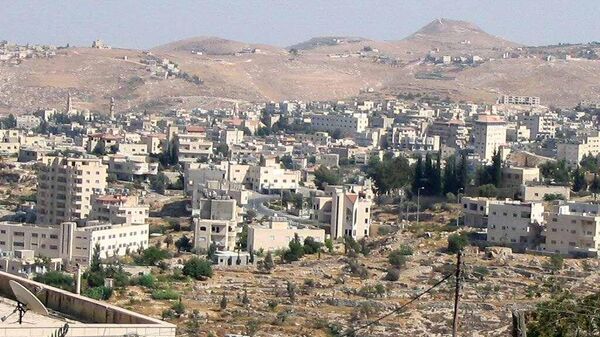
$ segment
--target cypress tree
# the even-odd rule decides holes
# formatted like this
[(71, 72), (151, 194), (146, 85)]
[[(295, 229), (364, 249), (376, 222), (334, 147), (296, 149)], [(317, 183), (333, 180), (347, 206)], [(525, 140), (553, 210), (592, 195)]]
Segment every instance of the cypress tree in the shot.
[(412, 189), (414, 193), (417, 193), (417, 191), (421, 186), (422, 188), (423, 180), (423, 164), (422, 159), (423, 158), (419, 157), (415, 165), (415, 171), (413, 177)]

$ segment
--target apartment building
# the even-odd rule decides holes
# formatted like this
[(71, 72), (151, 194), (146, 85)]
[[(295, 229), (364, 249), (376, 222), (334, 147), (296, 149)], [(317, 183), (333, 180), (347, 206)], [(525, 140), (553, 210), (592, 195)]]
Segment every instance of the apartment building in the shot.
[(468, 227), (481, 228), (487, 228), (488, 222), (489, 210), (490, 204), (494, 203), (498, 203), (502, 202), (494, 199), (479, 197), (467, 197), (463, 196), (460, 201), (463, 206), (463, 213), (462, 213), (464, 225)]
[(227, 179), (231, 182), (242, 184), (248, 188), (261, 193), (269, 193), (278, 192), (284, 190), (289, 190), (294, 191), (298, 188), (300, 180), (300, 171), (281, 168), (279, 164), (273, 163), (271, 164), (267, 163), (263, 166), (257, 165), (250, 165), (230, 163), (227, 172)]
[(517, 249), (536, 248), (540, 242), (542, 225), (544, 221), (544, 207), (542, 203), (530, 202), (524, 202), (507, 200), (500, 203), (493, 203), (489, 205), (487, 241), (493, 243), (507, 245)]
[(468, 130), (464, 122), (461, 120), (452, 119), (447, 121), (443, 120), (435, 120), (427, 129), (427, 134), (431, 136), (440, 136), (440, 143), (450, 147), (462, 149), (468, 144)]
[(126, 156), (148, 156), (148, 145), (145, 143), (139, 143), (127, 142), (125, 143), (119, 143), (117, 146), (117, 153)]
[(527, 167), (503, 167), (501, 174), (501, 187), (508, 188), (520, 188), (522, 185), (530, 183), (540, 183), (540, 173), (539, 168), (535, 167), (531, 168)]
[(212, 195), (212, 193), (206, 194), (202, 191), (195, 191), (192, 198), (192, 217), (204, 219), (233, 221), (237, 222), (239, 217), (239, 213), (236, 200), (231, 198), (227, 195)]
[(328, 186), (325, 190), (324, 195), (318, 195), (313, 198), (312, 218), (329, 224), (331, 237), (335, 239), (340, 237), (351, 236), (356, 239), (359, 239), (369, 235), (370, 231), (372, 198), (372, 192), (369, 192), (365, 186), (350, 185), (348, 186)]
[(218, 137), (218, 139), (219, 143), (228, 145), (238, 144), (242, 142), (244, 137), (244, 133), (242, 130), (234, 129), (228, 129), (224, 130), (219, 130)]
[(566, 201), (571, 198), (570, 197), (571, 190), (570, 186), (550, 185), (543, 185), (533, 184), (531, 185), (522, 185), (520, 191), (520, 199), (527, 202), (532, 202), (543, 201), (547, 195), (562, 195)]
[(195, 162), (201, 159), (210, 158), (213, 154), (213, 143), (205, 138), (205, 133), (191, 132), (193, 133), (181, 133), (176, 135), (175, 140), (175, 152), (179, 162)]
[(19, 139), (20, 134), (19, 130), (13, 129), (2, 129), (0, 132), (0, 155), (11, 155), (18, 154), (21, 146)]
[(145, 224), (149, 216), (149, 206), (147, 205), (140, 204), (136, 196), (116, 195), (92, 195), (92, 210), (89, 216), (90, 220), (98, 220), (102, 222), (106, 222), (112, 224)]
[(334, 114), (315, 114), (311, 116), (311, 123), (313, 128), (317, 130), (332, 132), (339, 130), (345, 133), (353, 133), (365, 131), (368, 126), (368, 118), (366, 113), (338, 113)]
[(578, 166), (583, 158), (584, 155), (588, 155), (597, 156), (600, 152), (600, 132), (596, 131), (591, 134), (570, 142), (560, 143), (556, 143), (557, 151), (557, 160), (565, 160), (567, 164), (570, 168), (574, 168)]
[(507, 95), (503, 95), (498, 98), (497, 103), (500, 104), (507, 104), (524, 105), (528, 105), (535, 106), (540, 105), (540, 99), (539, 97), (531, 96), (517, 96)]
[(57, 258), (50, 260), (48, 264), (39, 263), (40, 259), (35, 256), (35, 251), (31, 250), (19, 249), (12, 251), (4, 251), (0, 252), (0, 271), (26, 278), (32, 278), (39, 274), (44, 274), (49, 271), (53, 271), (60, 270), (62, 264), (62, 260)]
[(554, 138), (556, 133), (557, 123), (557, 115), (547, 112), (543, 113), (535, 112), (528, 112), (519, 116), (519, 124), (524, 126), (530, 130), (530, 139), (534, 140), (539, 139)]
[(86, 218), (92, 209), (91, 205), (92, 195), (102, 193), (106, 187), (107, 167), (98, 158), (46, 157), (42, 159), (45, 164), (39, 171), (38, 176), (37, 207), (37, 218), (36, 223), (42, 225), (55, 225), (64, 222), (77, 220)]
[(296, 134), (295, 136), (297, 141), (302, 142), (308, 142), (315, 145), (319, 145), (328, 146), (331, 142), (331, 138), (327, 132), (316, 132), (313, 134)]
[(324, 243), (325, 239), (325, 230), (321, 229), (305, 228), (292, 227), (285, 218), (278, 218), (276, 217), (271, 219), (266, 226), (258, 225), (249, 226), (248, 231), (247, 245), (249, 252), (250, 250), (259, 251), (257, 250), (271, 251), (288, 248), (289, 242), (291, 242), (297, 234), (302, 243), (306, 237), (312, 237), (318, 242)]
[(158, 174), (159, 162), (152, 162), (148, 156), (140, 155), (126, 155), (116, 154), (114, 155), (109, 155), (105, 161), (108, 168), (108, 173), (116, 175), (117, 179), (129, 181), (137, 179), (144, 179), (150, 176)]
[(204, 251), (208, 250), (211, 244), (215, 244), (218, 250), (233, 251), (236, 246), (236, 238), (238, 231), (237, 226), (235, 221), (231, 221), (223, 220), (194, 218), (193, 222), (194, 224), (194, 249)]
[[(565, 205), (559, 207), (556, 213), (550, 213), (546, 215), (545, 243), (542, 247), (543, 250), (550, 252), (567, 255), (591, 257), (597, 257), (600, 246), (600, 215), (583, 212), (573, 212), (570, 205)], [(592, 208), (597, 211), (597, 205), (591, 205)]]
[(0, 251), (12, 251), (22, 249), (34, 251), (36, 256), (42, 256), (50, 258), (61, 258), (64, 264), (77, 263), (84, 265), (89, 265), (95, 245), (99, 245), (101, 257), (109, 257), (114, 255), (123, 256), (129, 251), (134, 251), (140, 248), (146, 248), (148, 244), (149, 233), (147, 224), (139, 225), (113, 225), (90, 222), (89, 226), (79, 227), (73, 222), (65, 222), (55, 226), (40, 226), (24, 224), (17, 224), (2, 222), (0, 226)]
[(403, 151), (431, 152), (435, 152), (439, 151), (440, 147), (440, 137), (436, 135), (436, 136), (410, 137), (404, 137), (398, 140), (398, 143), (388, 144)]
[(499, 147), (506, 144), (506, 124), (500, 116), (492, 115), (480, 115), (478, 119), (474, 123), (473, 130), (474, 148), (476, 153), (481, 161), (488, 162), (492, 159), (494, 152), (498, 150)]

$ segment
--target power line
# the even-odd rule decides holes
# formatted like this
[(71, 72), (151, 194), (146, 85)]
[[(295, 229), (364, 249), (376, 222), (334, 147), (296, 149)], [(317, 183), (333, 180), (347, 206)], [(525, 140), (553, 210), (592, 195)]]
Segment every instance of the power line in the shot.
[(450, 273), (426, 290), (414, 297), (408, 302), (396, 308), (390, 312), (370, 322), (358, 327), (351, 330), (341, 335), (340, 337), (347, 337), (352, 336), (356, 332), (363, 329), (367, 328), (400, 311), (406, 307), (413, 303), (426, 294), (430, 292), (451, 277), (455, 275), (455, 273)]

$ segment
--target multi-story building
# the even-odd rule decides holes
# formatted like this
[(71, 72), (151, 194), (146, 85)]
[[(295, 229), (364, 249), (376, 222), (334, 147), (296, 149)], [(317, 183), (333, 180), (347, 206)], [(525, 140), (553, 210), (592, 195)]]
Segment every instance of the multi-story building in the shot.
[(176, 135), (175, 142), (176, 155), (179, 162), (195, 162), (199, 159), (205, 159), (211, 157), (213, 153), (213, 143), (205, 138), (205, 133), (192, 132), (190, 133), (181, 133)]
[(147, 224), (139, 225), (120, 225), (98, 224), (91, 223), (84, 227), (79, 227), (73, 222), (65, 222), (55, 226), (47, 226), (41, 227), (33, 225), (5, 223), (0, 223), (0, 251), (12, 251), (22, 249), (34, 251), (36, 256), (42, 256), (50, 258), (61, 258), (65, 264), (72, 263), (77, 263), (88, 266), (96, 245), (98, 245), (101, 258), (115, 255), (122, 256), (128, 252), (147, 247), (149, 235)]
[(531, 168), (527, 167), (502, 167), (501, 187), (512, 188), (519, 188), (523, 185), (529, 183), (538, 183), (540, 180), (540, 173), (539, 168), (535, 167)]
[(435, 152), (439, 151), (440, 147), (440, 137), (436, 135), (436, 136), (410, 137), (405, 137), (400, 139), (398, 143), (389, 144), (404, 151), (427, 152)]
[(467, 145), (468, 141), (468, 130), (464, 122), (460, 120), (453, 119), (448, 121), (442, 120), (436, 120), (429, 126), (427, 130), (427, 134), (431, 136), (440, 136), (440, 143), (450, 147), (463, 149)]
[(540, 99), (539, 97), (529, 96), (519, 96), (503, 95), (498, 98), (497, 103), (500, 104), (507, 104), (526, 105), (530, 105), (535, 106), (540, 105)]
[[(546, 251), (560, 254), (580, 256), (597, 256), (600, 249), (600, 215), (582, 212), (572, 212), (569, 205), (559, 206), (557, 213), (547, 213), (546, 220), (545, 243), (542, 248)], [(593, 205), (592, 208), (597, 210), (597, 205)]]
[(544, 221), (544, 208), (543, 203), (511, 201), (508, 200), (500, 203), (493, 203), (489, 205), (488, 225), (487, 240), (492, 243), (508, 245), (516, 249), (536, 248), (540, 242), (542, 225)]
[(194, 218), (194, 247), (198, 250), (208, 250), (211, 244), (215, 244), (218, 250), (234, 251), (236, 243), (237, 226), (235, 221)]
[(479, 156), (480, 160), (486, 162), (491, 160), (495, 151), (497, 151), (499, 147), (506, 144), (506, 125), (500, 116), (492, 115), (480, 115), (478, 119), (475, 122), (473, 128), (473, 134), (475, 153)]
[(295, 237), (297, 235), (302, 243), (306, 237), (312, 237), (318, 242), (324, 243), (325, 239), (325, 232), (323, 229), (301, 228), (293, 227), (283, 218), (272, 218), (266, 226), (257, 225), (249, 226), (248, 231), (247, 246), (249, 250), (261, 250), (270, 251), (287, 248), (289, 244)]
[(368, 126), (368, 118), (366, 113), (338, 113), (334, 114), (315, 114), (311, 116), (311, 122), (313, 129), (332, 132), (339, 130), (344, 133), (348, 133), (363, 132)]
[(62, 260), (57, 258), (49, 260), (49, 263), (40, 263), (40, 258), (35, 256), (35, 251), (22, 249), (18, 249), (13, 251), (6, 251), (0, 252), (0, 271), (5, 272), (27, 278), (31, 278), (39, 274), (43, 274), (49, 271), (54, 271), (59, 270), (62, 264)]
[(523, 125), (530, 130), (530, 138), (533, 140), (537, 139), (554, 138), (556, 131), (557, 124), (556, 119), (556, 115), (547, 112), (545, 113), (539, 113), (529, 112), (519, 116), (519, 123)]
[(152, 175), (158, 174), (159, 162), (151, 162), (149, 156), (126, 156), (118, 154), (113, 155), (109, 155), (106, 163), (108, 167), (108, 173), (116, 175), (117, 179), (122, 180), (127, 180), (142, 179)]
[(149, 214), (149, 206), (147, 205), (139, 204), (137, 196), (113, 195), (92, 195), (92, 210), (89, 217), (92, 220), (97, 220), (113, 224), (146, 224)]
[(359, 239), (369, 235), (370, 231), (371, 217), (372, 195), (367, 186), (348, 185), (350, 186), (330, 186), (326, 187), (324, 195), (318, 195), (313, 197), (312, 218), (330, 225), (330, 233), (332, 238), (336, 239), (340, 237), (350, 236), (356, 239)]
[(97, 158), (77, 158), (55, 157), (47, 157), (43, 158), (45, 164), (40, 170), (38, 174), (37, 209), (37, 224), (54, 225), (64, 222), (87, 218), (91, 210), (92, 194), (101, 194), (106, 187), (107, 167)]
[(556, 144), (557, 150), (557, 160), (565, 160), (567, 165), (571, 168), (577, 167), (580, 163), (584, 155), (588, 155), (597, 156), (600, 152), (600, 132), (596, 131), (591, 134), (580, 138), (572, 142), (560, 143)]
[(495, 203), (499, 203), (502, 202), (494, 199), (479, 197), (462, 197), (460, 201), (463, 206), (463, 221), (464, 225), (468, 227), (483, 228), (487, 228), (488, 223), (489, 209), (490, 204)]

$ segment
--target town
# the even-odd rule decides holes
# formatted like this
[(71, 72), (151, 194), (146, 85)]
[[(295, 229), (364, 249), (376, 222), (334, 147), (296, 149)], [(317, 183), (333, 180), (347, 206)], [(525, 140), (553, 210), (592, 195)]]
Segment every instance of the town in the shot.
[[(23, 1), (28, 16), (10, 6), (0, 22), (0, 72), (0, 334), (17, 336), (276, 337), (510, 336), (515, 337), (591, 337), (600, 335), (600, 105), (600, 44), (553, 21), (544, 40), (512, 24), (530, 7), (516, 3), (509, 20), (500, 4), (489, 5), (508, 31), (537, 43), (517, 43), (487, 33), (472, 22), (430, 17), (452, 11), (473, 19), (475, 14), (442, 5), (437, 8), (423, 4), (429, 23), (414, 31), (423, 20), (373, 11), (387, 31), (414, 32), (397, 41), (333, 34), (341, 29), (383, 36), (365, 20), (363, 7), (349, 1), (346, 6), (270, 4), (265, 12), (233, 2), (226, 6), (178, 3), (163, 7), (149, 1), (143, 11), (137, 3), (73, 4), (67, 15), (48, 4), (48, 22), (25, 25), (46, 12)], [(190, 32), (210, 32), (273, 44), (246, 43), (209, 36), (167, 41)], [(577, 43), (557, 42), (556, 27)], [(327, 14), (327, 30), (306, 9), (316, 14)], [(323, 34), (298, 43), (296, 38), (314, 32)], [(498, 26), (476, 13), (477, 19), (491, 29)], [(412, 4), (388, 4), (407, 13)], [(72, 15), (85, 7), (85, 20)], [(241, 19), (261, 16), (260, 24)], [(303, 34), (285, 36), (292, 27)], [(115, 18), (108, 30), (106, 17)]]

